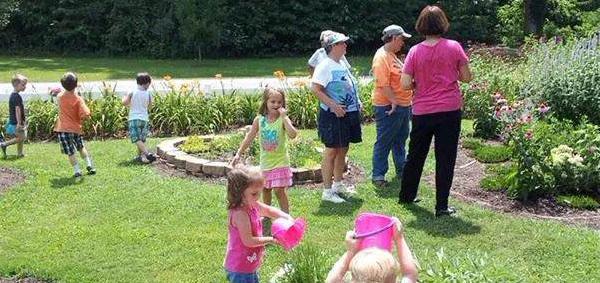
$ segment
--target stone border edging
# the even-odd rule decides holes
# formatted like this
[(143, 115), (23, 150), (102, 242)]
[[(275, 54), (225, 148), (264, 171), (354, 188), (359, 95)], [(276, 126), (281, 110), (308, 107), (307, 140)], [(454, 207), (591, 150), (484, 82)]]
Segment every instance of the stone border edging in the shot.
[[(196, 176), (221, 177), (225, 176), (232, 168), (229, 164), (221, 161), (212, 161), (191, 155), (180, 150), (178, 146), (187, 140), (187, 136), (163, 141), (157, 145), (157, 155), (171, 166), (177, 169), (184, 170), (189, 174)], [(303, 184), (313, 182), (322, 182), (322, 175), (320, 165), (319, 168), (312, 169), (306, 168), (292, 168), (294, 185)], [(199, 136), (206, 141), (211, 140), (216, 136), (212, 135)]]

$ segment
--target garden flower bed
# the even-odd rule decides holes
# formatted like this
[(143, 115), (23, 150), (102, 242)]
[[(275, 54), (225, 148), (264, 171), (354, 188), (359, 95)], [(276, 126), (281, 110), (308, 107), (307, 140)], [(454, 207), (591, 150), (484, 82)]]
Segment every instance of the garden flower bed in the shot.
[[(244, 135), (239, 133), (225, 135), (209, 135), (170, 139), (162, 142), (157, 147), (157, 154), (174, 168), (184, 170), (189, 174), (196, 176), (223, 177), (233, 168), (229, 163), (243, 139)], [(303, 138), (298, 138), (288, 141), (290, 150), (290, 160), (292, 167), (294, 185), (322, 181), (321, 166), (321, 150), (315, 141)], [(258, 161), (258, 144), (254, 143), (250, 148), (243, 163), (257, 165)]]

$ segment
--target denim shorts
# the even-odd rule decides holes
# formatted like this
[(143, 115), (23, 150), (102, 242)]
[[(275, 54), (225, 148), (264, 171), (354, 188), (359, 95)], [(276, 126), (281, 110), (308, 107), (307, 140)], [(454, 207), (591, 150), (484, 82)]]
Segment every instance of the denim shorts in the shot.
[(226, 278), (228, 282), (235, 283), (259, 283), (259, 279), (258, 274), (257, 272), (249, 273), (243, 273), (233, 272), (226, 270), (225, 269), (226, 274)]
[(318, 133), (321, 141), (327, 148), (339, 148), (348, 147), (350, 143), (357, 143), (362, 142), (361, 121), (361, 116), (359, 111), (347, 112), (345, 116), (341, 117), (337, 117), (334, 112), (327, 111), (320, 108), (320, 111), (318, 119)]

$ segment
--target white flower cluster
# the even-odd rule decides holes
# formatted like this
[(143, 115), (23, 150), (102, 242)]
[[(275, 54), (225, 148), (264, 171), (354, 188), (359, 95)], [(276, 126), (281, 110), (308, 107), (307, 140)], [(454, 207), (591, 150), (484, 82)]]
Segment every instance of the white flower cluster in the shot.
[(566, 145), (561, 145), (551, 150), (551, 158), (553, 166), (562, 166), (568, 164), (578, 166), (583, 166), (582, 161), (583, 163), (583, 158), (579, 155), (573, 152), (573, 149)]

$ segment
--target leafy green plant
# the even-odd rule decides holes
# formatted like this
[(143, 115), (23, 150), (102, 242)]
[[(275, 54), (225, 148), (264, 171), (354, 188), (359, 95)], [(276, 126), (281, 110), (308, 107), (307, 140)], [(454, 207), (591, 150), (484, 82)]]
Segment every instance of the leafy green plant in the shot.
[(321, 144), (312, 139), (308, 139), (300, 137), (289, 141), (289, 150), (291, 166), (296, 167), (312, 168), (320, 165), (322, 156), (319, 150)]
[(289, 258), (291, 259), (282, 267), (284, 272), (281, 277), (276, 279), (278, 283), (316, 283), (325, 282), (326, 277), (330, 267), (323, 253), (323, 251), (309, 244), (303, 244), (291, 252)]
[[(490, 259), (486, 253), (478, 253), (468, 252), (465, 256), (447, 255), (442, 247), (435, 254), (435, 258), (431, 259), (424, 267), (424, 272), (420, 272), (419, 277), (420, 281), (425, 282), (495, 282), (504, 281), (513, 276), (507, 274), (500, 269), (494, 261)], [(425, 250), (424, 257), (429, 258), (430, 250)]]
[[(220, 136), (217, 136), (207, 142), (203, 137), (195, 136), (190, 136), (180, 147), (184, 152), (197, 154), (205, 158), (214, 159), (221, 159), (228, 160), (232, 158), (239, 147), (244, 138), (244, 134), (239, 133)], [(320, 144), (314, 140), (300, 137), (292, 140), (288, 140), (288, 147), (290, 158), (291, 167), (297, 167), (312, 168), (321, 164), (321, 154), (319, 151)], [(259, 160), (259, 145), (255, 139), (248, 150), (246, 162), (254, 163)]]
[(574, 208), (581, 209), (595, 210), (600, 208), (600, 203), (592, 197), (585, 195), (561, 195), (557, 197), (557, 203), (566, 206)]
[(515, 171), (515, 166), (511, 164), (510, 165), (502, 164), (494, 164), (486, 166), (486, 176), (480, 181), (480, 185), (482, 189), (489, 191), (501, 191), (506, 189), (511, 185), (509, 184), (511, 173)]
[(477, 160), (481, 162), (488, 163), (496, 163), (505, 161), (509, 160), (512, 153), (511, 149), (509, 147), (502, 145), (484, 145), (479, 147), (474, 150), (474, 155)]
[(483, 142), (480, 139), (476, 138), (463, 138), (461, 144), (463, 148), (467, 149), (474, 150), (482, 146), (483, 146)]
[(522, 89), (521, 96), (533, 99), (535, 101), (544, 101), (551, 107), (557, 118), (570, 120), (578, 123), (585, 117), (593, 124), (600, 125), (600, 97), (596, 94), (600, 93), (600, 38), (600, 34), (590, 38), (585, 38), (569, 44), (558, 44), (552, 43), (540, 44), (533, 48), (528, 59), (529, 69), (529, 75)]

